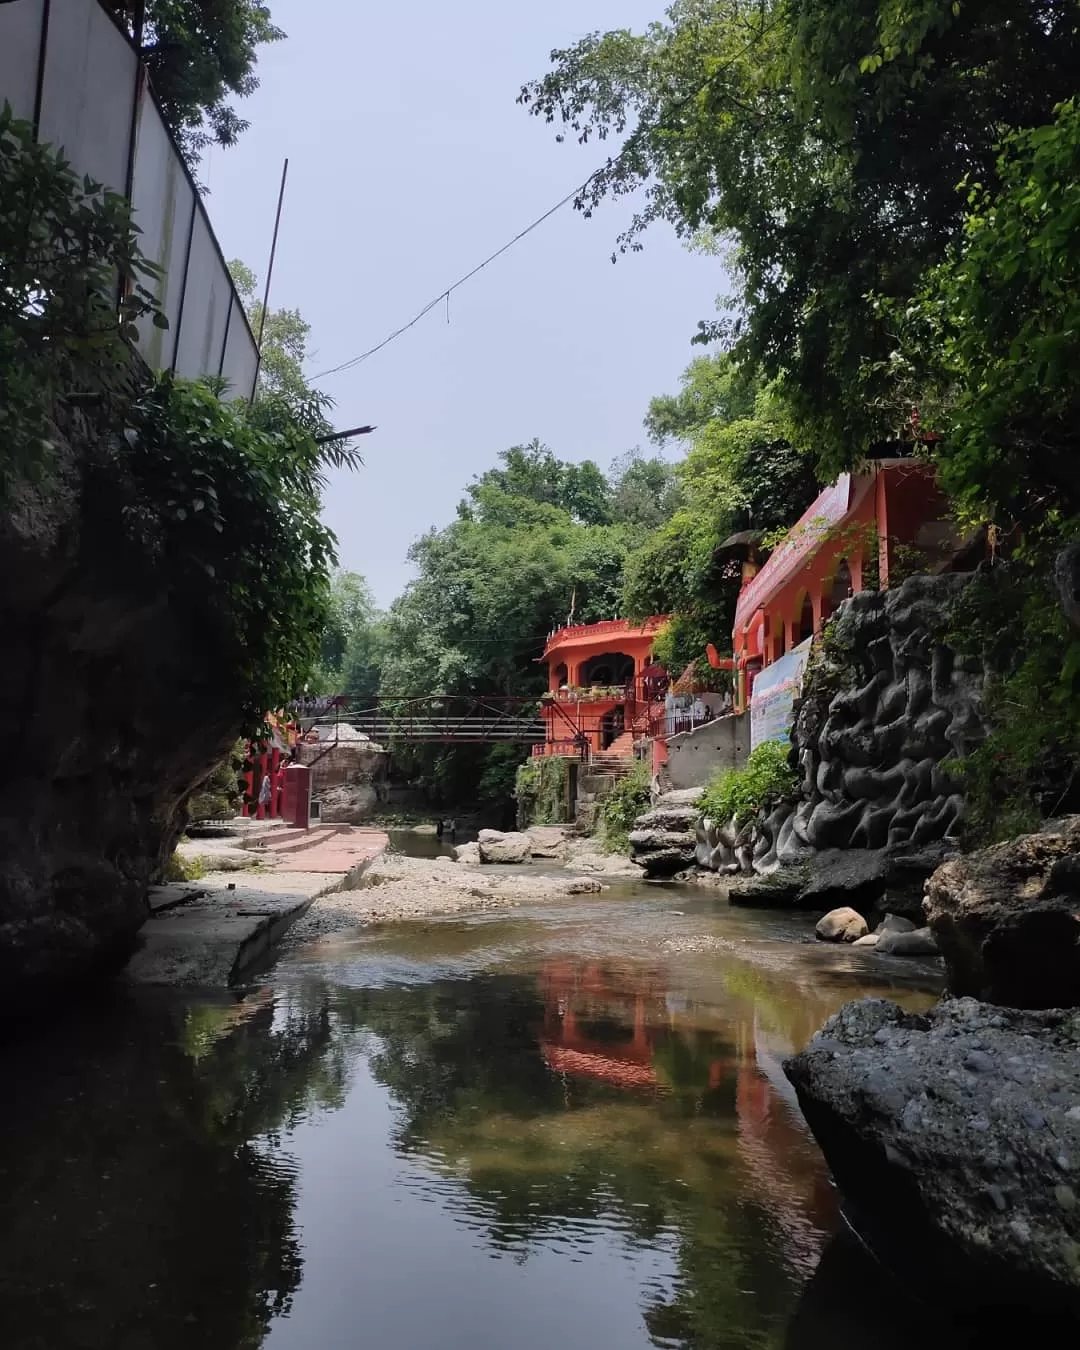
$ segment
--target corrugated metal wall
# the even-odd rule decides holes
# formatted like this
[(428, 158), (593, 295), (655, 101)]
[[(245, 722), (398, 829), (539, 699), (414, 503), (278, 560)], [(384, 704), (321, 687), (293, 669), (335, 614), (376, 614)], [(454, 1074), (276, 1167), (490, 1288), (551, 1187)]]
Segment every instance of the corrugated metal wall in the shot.
[(35, 123), (39, 139), (61, 149), (75, 170), (117, 193), (130, 196), (143, 254), (166, 273), (154, 288), (170, 328), (164, 332), (145, 319), (139, 326), (138, 351), (152, 368), (169, 368), (188, 378), (223, 375), (229, 383), (229, 397), (251, 397), (257, 370), (257, 348), (205, 209), (140, 69), (135, 46), (96, 0), (13, 0), (0, 6), (0, 102), (8, 101), (17, 117)]

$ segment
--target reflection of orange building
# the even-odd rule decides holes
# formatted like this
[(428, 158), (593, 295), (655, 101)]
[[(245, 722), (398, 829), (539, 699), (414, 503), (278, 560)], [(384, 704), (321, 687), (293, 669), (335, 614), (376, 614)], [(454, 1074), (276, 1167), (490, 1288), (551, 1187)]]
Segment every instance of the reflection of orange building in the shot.
[(738, 598), (732, 642), (736, 668), (736, 709), (747, 708), (754, 675), (817, 632), (842, 600), (864, 589), (871, 571), (879, 588), (887, 589), (907, 550), (918, 551), (922, 571), (942, 571), (954, 565), (956, 534), (947, 519), (947, 503), (937, 488), (932, 465), (912, 459), (882, 459), (863, 475), (845, 474), (820, 494), (760, 569), (744, 564), (744, 581)]
[(648, 1008), (663, 994), (661, 985), (637, 984), (631, 993), (621, 981), (612, 980), (599, 965), (581, 967), (567, 963), (551, 963), (543, 969), (540, 982), (545, 1008), (540, 1050), (551, 1069), (574, 1076), (593, 1078), (624, 1087), (654, 1087), (658, 1084), (652, 1065), (654, 1038), (649, 1025)]
[(827, 1235), (835, 1223), (837, 1201), (819, 1152), (801, 1118), (795, 1095), (782, 1072), (781, 1057), (794, 1049), (788, 1044), (774, 1054), (757, 1026), (756, 1018), (739, 1024), (737, 1052), (738, 1066), (736, 1097), (740, 1163), (750, 1178), (752, 1196), (766, 1209), (784, 1237), (788, 1258), (794, 1267), (809, 1276), (817, 1266)]
[[(744, 1179), (746, 1201), (761, 1207), (782, 1235), (787, 1259), (793, 1268), (809, 1275), (816, 1264), (835, 1219), (835, 1198), (819, 1153), (804, 1124), (779, 1062), (792, 1045), (772, 1046), (759, 1029), (753, 1010), (745, 1006), (731, 1009), (734, 1047), (724, 1046), (718, 1037), (697, 1030), (686, 1043), (704, 1049), (708, 1067), (699, 1080), (703, 1091), (713, 1092), (727, 1081), (734, 1089), (734, 1100), (725, 1099), (719, 1108), (723, 1113), (734, 1108), (738, 1142), (737, 1162)], [(666, 1007), (668, 983), (662, 972), (553, 961), (544, 967), (539, 980), (544, 1012), (539, 1048), (551, 1071), (573, 1078), (601, 1082), (624, 1090), (659, 1089), (664, 1085), (653, 1063), (679, 1034)], [(717, 1118), (717, 1129), (723, 1129), (723, 1116)]]
[(658, 617), (636, 626), (623, 619), (559, 629), (550, 636), (541, 659), (549, 666), (549, 687), (541, 709), (547, 732), (545, 743), (534, 748), (535, 755), (578, 755), (584, 750), (630, 759), (635, 740), (651, 735), (650, 710), (663, 697), (662, 672), (654, 673), (649, 661), (653, 640), (665, 620)]

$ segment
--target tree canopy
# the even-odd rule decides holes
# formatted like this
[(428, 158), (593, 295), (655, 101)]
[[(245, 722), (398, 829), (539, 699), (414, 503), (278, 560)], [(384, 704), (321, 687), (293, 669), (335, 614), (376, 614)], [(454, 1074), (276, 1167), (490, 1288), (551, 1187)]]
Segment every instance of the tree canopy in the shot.
[(666, 219), (685, 237), (711, 230), (725, 248), (735, 291), (728, 318), (703, 330), (729, 344), (741, 363), (777, 380), (802, 440), (815, 446), (825, 476), (852, 465), (877, 439), (910, 432), (910, 391), (889, 360), (894, 343), (880, 302), (909, 300), (963, 233), (967, 205), (956, 185), (966, 178), (993, 195), (1002, 183), (998, 147), (1004, 135), (1049, 124), (1056, 105), (1073, 95), (1080, 56), (1080, 21), (1070, 0), (990, 0), (977, 4), (930, 0), (678, 0), (644, 32), (593, 33), (553, 55), (551, 72), (524, 88), (520, 97), (530, 110), (584, 140), (626, 135), (624, 147), (590, 183), (578, 204), (589, 212), (604, 198), (641, 191), (643, 203), (620, 247), (638, 247), (640, 233), (651, 221)]
[(257, 337), (262, 327), (263, 338), (259, 374), (259, 391), (284, 395), (295, 399), (308, 396), (311, 391), (303, 371), (310, 327), (297, 309), (269, 310), (263, 323), (263, 302), (257, 293), (258, 279), (254, 271), (239, 260), (232, 260), (228, 267), (242, 301), (253, 331)]
[[(189, 163), (196, 163), (208, 144), (232, 145), (249, 124), (236, 111), (230, 99), (247, 97), (259, 86), (255, 71), (258, 47), (285, 38), (285, 34), (272, 23), (269, 8), (255, 0), (147, 0), (140, 6), (129, 0), (105, 0), (140, 44), (143, 58), (164, 113)], [(140, 9), (144, 18), (141, 33), (134, 31)]]
[(656, 440), (677, 436), (689, 446), (686, 456), (675, 468), (680, 503), (668, 520), (655, 529), (626, 561), (621, 612), (639, 618), (660, 612), (673, 615), (669, 629), (657, 646), (657, 654), (675, 671), (702, 657), (707, 642), (725, 650), (730, 644), (740, 572), (717, 557), (718, 546), (733, 532), (749, 529), (762, 532), (792, 524), (818, 493), (810, 459), (786, 440), (784, 411), (772, 389), (750, 387), (725, 352), (695, 360), (686, 371), (679, 394), (656, 397), (651, 403), (645, 423)]

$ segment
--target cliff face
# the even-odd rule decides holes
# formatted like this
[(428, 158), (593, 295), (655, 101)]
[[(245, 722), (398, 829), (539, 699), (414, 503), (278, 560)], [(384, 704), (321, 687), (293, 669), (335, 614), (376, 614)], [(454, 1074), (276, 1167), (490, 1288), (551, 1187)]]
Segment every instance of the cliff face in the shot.
[(122, 965), (144, 918), (147, 885), (171, 852), (183, 824), (182, 801), (229, 750), (241, 729), (237, 691), (228, 688), (228, 665), (210, 627), (188, 612), (149, 570), (135, 566), (113, 512), (98, 509), (110, 490), (107, 471), (61, 444), (55, 474), (46, 488), (18, 487), (0, 511), (0, 623), (3, 632), (0, 696), (8, 731), (0, 789), (0, 1000), (17, 1006)]

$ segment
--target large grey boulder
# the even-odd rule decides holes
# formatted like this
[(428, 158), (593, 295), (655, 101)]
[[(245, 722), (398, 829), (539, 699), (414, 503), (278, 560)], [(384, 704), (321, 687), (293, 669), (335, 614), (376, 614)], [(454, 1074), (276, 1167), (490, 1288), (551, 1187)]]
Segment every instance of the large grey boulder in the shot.
[(1016, 1011), (965, 999), (942, 1002), (925, 1015), (908, 1014), (888, 1000), (870, 999), (845, 1005), (784, 1068), (860, 1230), (883, 1257), (913, 1280), (924, 1294), (966, 1305), (1003, 1301), (1080, 1314), (1080, 1013), (1072, 1010)]
[(454, 861), (464, 865), (476, 866), (481, 864), (480, 844), (474, 840), (454, 847)]
[(945, 958), (950, 992), (1026, 1009), (1080, 1005), (1080, 817), (1072, 817), (1039, 833), (1021, 837), (943, 864), (928, 881), (923, 911)]
[(528, 834), (523, 832), (503, 832), (485, 829), (479, 832), (478, 839), (480, 858), (481, 862), (491, 864), (518, 864), (528, 861), (531, 855), (531, 842)]
[(555, 860), (564, 860), (568, 855), (568, 846), (565, 827), (559, 826), (531, 826), (524, 832), (528, 835), (531, 857)]

